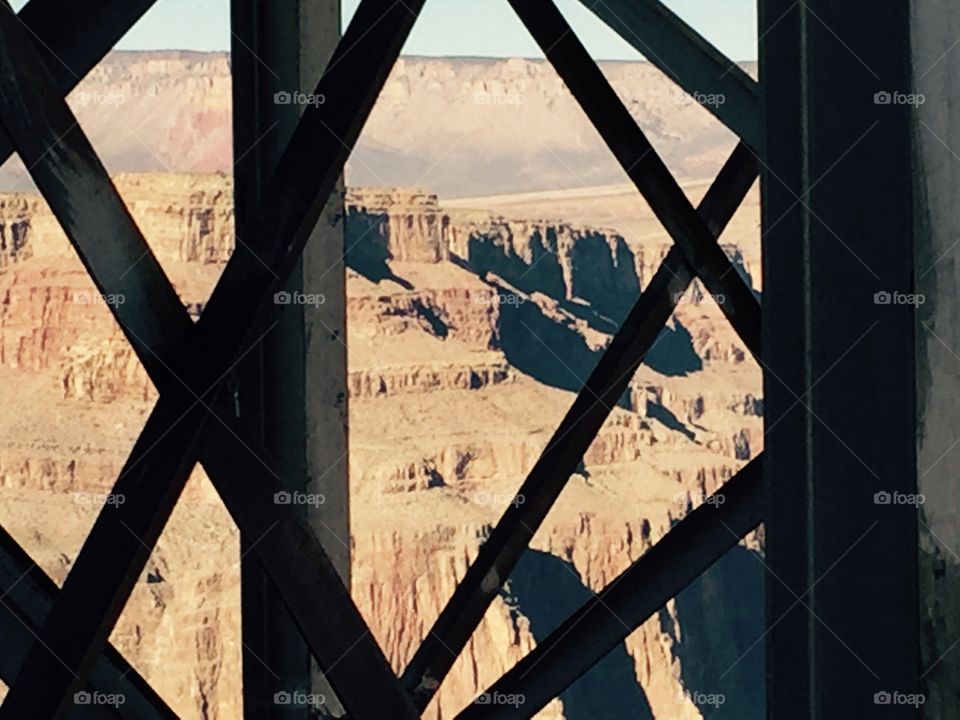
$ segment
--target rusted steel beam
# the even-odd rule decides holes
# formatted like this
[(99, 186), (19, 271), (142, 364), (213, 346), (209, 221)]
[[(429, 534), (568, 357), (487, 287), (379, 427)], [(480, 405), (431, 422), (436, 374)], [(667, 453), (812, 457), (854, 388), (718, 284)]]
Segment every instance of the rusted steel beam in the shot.
[(712, 496), (678, 523), (659, 541), (597, 595), (590, 599), (550, 634), (530, 653), (488, 689), (485, 697), (522, 696), (523, 702), (517, 705), (491, 703), (470, 705), (457, 716), (458, 720), (485, 720), (530, 717), (556, 697), (628, 637), (631, 633), (725, 554), (762, 521), (763, 501), (762, 456), (757, 456)]
[[(87, 0), (80, 2), (65, 0), (30, 0), (17, 16), (25, 24), (36, 39), (37, 48), (51, 74), (61, 95), (66, 95), (93, 69), (135, 23), (155, 4), (156, 0)], [(0, 164), (6, 162), (15, 150), (6, 134), (0, 131)]]
[[(523, 504), (511, 504), (486, 542), (404, 672), (402, 679), (421, 712), (427, 705), (513, 569), (624, 391), (637, 368), (658, 338), (682, 294), (686, 291), (695, 275), (676, 246), (668, 254), (617, 333), (517, 493), (526, 498)], [(743, 144), (739, 144), (700, 203), (699, 216), (713, 234), (720, 235), (758, 175), (755, 155)]]
[(762, 156), (764, 134), (762, 130), (759, 85), (738, 64), (727, 57), (659, 0), (580, 0), (583, 4), (661, 71), (754, 150)]
[(551, 0), (510, 0), (511, 5), (589, 118), (624, 170), (636, 186), (673, 240), (682, 250), (706, 288), (713, 296), (722, 300), (718, 305), (752, 354), (759, 359), (761, 314), (759, 301), (717, 243), (676, 181), (606, 78)]
[[(169, 385), (152, 412), (113, 490), (127, 501), (100, 514), (0, 711), (2, 718), (40, 717), (61, 718), (70, 710), (71, 693), (88, 677), (92, 662), (103, 647), (197, 459), (200, 437), (226, 376), (268, 330), (272, 295), (294, 266), (423, 3), (363, 0), (316, 90), (327, 102), (308, 109), (301, 120), (255, 213), (239, 234), (248, 241), (235, 250), (199, 323), (180, 347), (161, 349), (172, 353)], [(355, 608), (321, 604), (346, 588), (310, 580), (327, 594), (285, 598), (316, 619), (326, 616), (339, 630), (315, 648), (342, 703), (356, 720), (387, 717), (414, 718), (417, 714)], [(31, 40), (14, 17), (0, 14), (0, 96), (5, 115), (24, 106), (35, 91), (40, 62), (31, 62), (33, 73), (17, 68), (16, 59), (36, 57)], [(48, 179), (55, 191), (83, 204), (84, 198), (67, 195), (67, 183), (96, 184), (98, 173), (74, 175), (85, 168), (60, 142), (50, 149), (57, 166)], [(216, 450), (239, 472), (248, 465), (223, 446)], [(285, 526), (271, 530), (303, 544), (307, 541)], [(150, 298), (141, 296), (138, 307), (146, 317), (154, 312)], [(63, 111), (63, 107), (29, 107), (44, 115)], [(64, 228), (69, 233), (76, 229), (72, 215)], [(339, 660), (351, 656), (350, 670)], [(335, 571), (320, 567), (321, 578)], [(356, 640), (348, 647), (340, 641), (348, 637)], [(156, 321), (148, 317), (143, 322), (150, 327)], [(146, 353), (157, 350), (141, 343)], [(52, 84), (48, 75), (40, 86)], [(244, 504), (243, 510), (260, 517)], [(85, 205), (77, 210), (86, 217)]]
[[(52, 605), (58, 590), (57, 586), (7, 532), (0, 528), (0, 637), (3, 641), (0, 656), (0, 678), (9, 685), (15, 678), (37, 632)], [(123, 702), (115, 707), (107, 705), (78, 706), (73, 717), (110, 718), (125, 718), (129, 720), (176, 720), (177, 716), (115, 648), (108, 644), (103, 653), (97, 660), (91, 673), (89, 684), (90, 691), (123, 697)]]

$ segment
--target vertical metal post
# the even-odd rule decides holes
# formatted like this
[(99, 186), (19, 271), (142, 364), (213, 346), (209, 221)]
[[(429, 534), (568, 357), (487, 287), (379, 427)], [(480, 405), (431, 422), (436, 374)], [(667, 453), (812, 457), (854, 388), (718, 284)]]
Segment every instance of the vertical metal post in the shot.
[[(264, 443), (273, 454), (274, 470), (294, 496), (297, 507), (317, 529), (325, 547), (345, 579), (349, 573), (346, 452), (346, 359), (344, 329), (345, 302), (342, 228), (336, 208), (340, 193), (333, 197), (278, 305), (278, 322), (244, 370), (236, 393), (239, 411), (255, 417)], [(232, 4), (236, 223), (239, 228), (259, 198), (339, 37), (339, 1), (275, 3), (264, 0), (233, 0)], [(298, 718), (336, 713), (336, 699), (315, 672), (307, 646), (255, 554), (247, 552), (259, 538), (241, 537), (241, 576), (243, 652), (243, 683), (245, 718)], [(257, 238), (238, 238), (237, 242), (256, 249)], [(327, 704), (311, 704), (321, 695)]]
[(761, 15), (761, 76), (766, 96), (767, 157), (763, 177), (764, 328), (766, 467), (770, 504), (767, 515), (768, 561), (768, 716), (777, 720), (865, 717), (917, 718), (917, 707), (892, 700), (918, 692), (917, 509), (906, 500), (918, 492), (916, 389), (919, 362), (914, 342), (918, 310), (903, 299), (914, 292), (914, 256), (926, 241), (917, 226), (919, 179), (912, 156), (915, 117), (911, 105), (885, 101), (894, 93), (912, 93), (910, 37), (915, 21), (908, 4), (884, 1), (867, 12), (852, 5), (819, 0), (763, 0)]

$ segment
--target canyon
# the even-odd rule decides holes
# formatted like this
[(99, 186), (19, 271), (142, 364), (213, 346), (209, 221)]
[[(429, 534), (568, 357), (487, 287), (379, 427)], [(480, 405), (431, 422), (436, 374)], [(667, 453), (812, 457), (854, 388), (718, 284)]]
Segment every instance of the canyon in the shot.
[[(347, 270), (350, 537), (336, 538), (352, 550), (352, 595), (395, 669), (402, 670), (547, 442), (623, 318), (672, 244), (548, 63), (541, 59), (403, 58), (395, 65), (347, 166), (341, 212)], [(451, 719), (576, 608), (624, 570), (688, 512), (763, 449), (761, 373), (711, 297), (694, 282), (523, 558), (424, 715), (431, 720)], [(58, 584), (65, 578), (158, 394), (109, 313), (109, 302), (144, 302), (142, 298), (105, 298), (98, 293), (16, 157), (0, 168), (0, 505), (0, 522)], [(70, 95), (69, 102), (190, 314), (197, 319), (234, 246), (230, 66), (226, 53), (111, 52)], [(755, 533), (668, 604), (537, 717), (553, 720), (764, 718), (762, 537)], [(240, 719), (243, 648), (240, 634), (239, 537), (202, 470), (197, 467), (111, 638), (179, 715), (188, 720)], [(646, 62), (603, 62), (601, 68), (695, 204), (735, 143), (734, 137)], [(760, 293), (759, 202), (755, 187), (720, 240), (739, 273)]]
[[(347, 183), (358, 186), (429, 186), (448, 197), (561, 189), (622, 183), (627, 179), (552, 67), (542, 58), (431, 58), (403, 56), (392, 71), (347, 167)], [(230, 56), (218, 52), (155, 51), (109, 53), (67, 98), (80, 123), (110, 172), (232, 172)], [(647, 62), (600, 62), (601, 68), (672, 170), (685, 180), (711, 177), (737, 140), (734, 136)], [(0, 169), (0, 189), (19, 192), (33, 186), (22, 164), (13, 158)], [(755, 62), (742, 67), (755, 76)]]
[[(347, 261), (351, 515), (352, 589), (357, 603), (396, 669), (401, 671), (547, 441), (630, 306), (671, 245), (647, 206), (626, 187), (614, 185), (578, 195), (544, 192), (446, 200), (425, 187), (347, 187), (341, 212)], [(450, 719), (586, 599), (611, 581), (687, 512), (763, 449), (761, 374), (711, 298), (697, 284), (680, 300), (673, 318), (592, 445), (577, 472), (425, 715), (432, 720)], [(0, 390), (4, 406), (0, 461), (0, 522), (56, 582), (62, 582), (157, 394), (111, 317), (106, 303), (129, 300), (99, 296), (40, 196), (28, 193), (0, 194)], [(592, 718), (762, 718), (763, 654), (761, 538), (753, 535), (666, 606), (537, 717), (572, 720)], [(241, 717), (238, 534), (203, 472), (197, 468), (111, 639), (183, 719), (224, 720)], [(117, 186), (191, 314), (198, 316), (233, 247), (232, 183), (224, 173), (135, 173), (116, 176)], [(758, 200), (754, 189), (722, 240), (738, 271), (759, 289)], [(693, 181), (684, 187), (695, 203), (706, 186)]]

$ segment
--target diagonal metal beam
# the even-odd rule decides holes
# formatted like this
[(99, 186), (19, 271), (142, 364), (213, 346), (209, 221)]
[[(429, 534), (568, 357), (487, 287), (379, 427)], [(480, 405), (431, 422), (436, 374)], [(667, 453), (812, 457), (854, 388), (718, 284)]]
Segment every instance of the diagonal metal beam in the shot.
[[(644, 358), (657, 339), (694, 274), (677, 247), (672, 248), (606, 350), (518, 492), (527, 500), (523, 503), (509, 506), (407, 667), (401, 679), (420, 710), (424, 710), (532, 539)], [(704, 197), (697, 212), (716, 237), (720, 235), (758, 175), (755, 155), (742, 143), (735, 150)]]
[[(133, 302), (110, 306), (153, 381), (163, 391), (180, 382), (170, 365), (176, 362), (173, 354), (193, 326), (176, 294), (63, 100), (39, 73), (31, 79), (26, 91), (14, 93), (29, 107), (45, 107), (48, 124), (37, 126), (26, 111), (4, 118), (39, 187), (104, 295), (151, 299), (148, 312)], [(236, 419), (227, 417), (210, 428), (204, 450), (205, 466), (235, 520), (246, 533), (261, 540), (254, 549), (269, 569), (275, 583), (291, 598), (289, 605), (322, 666), (341, 661), (341, 654), (331, 655), (331, 650), (339, 646), (342, 652), (370, 634), (314, 534), (306, 529), (288, 506), (266, 506), (284, 488), (251, 432), (242, 441)], [(113, 226), (112, 245), (102, 243), (102, 225)], [(279, 540), (293, 537), (300, 552), (293, 554)], [(95, 205), (82, 202), (85, 193), (99, 198)], [(352, 664), (352, 654), (341, 663), (345, 674)], [(62, 152), (71, 159), (67, 164), (57, 154)], [(366, 648), (360, 646), (355, 653), (360, 657)], [(341, 689), (350, 698), (350, 688)], [(289, 567), (295, 557), (297, 568)]]
[(759, 85), (735, 62), (728, 58), (659, 0), (579, 0), (641, 54), (673, 80), (757, 153), (763, 157), (763, 138)]
[(458, 720), (487, 720), (509, 718), (529, 718), (556, 697), (628, 637), (632, 632), (718, 560), (762, 521), (763, 501), (762, 454), (752, 460), (705, 502), (674, 526), (666, 535), (605, 588), (577, 610), (532, 651), (489, 688), (488, 693), (518, 694), (524, 698), (522, 706), (473, 704), (457, 715)]
[[(3, 650), (0, 654), (0, 678), (8, 684), (12, 683), (38, 630), (52, 605), (58, 589), (56, 585), (5, 530), (0, 527), (0, 635), (3, 639)], [(121, 695), (125, 701), (114, 710), (105, 705), (79, 707), (73, 716), (80, 720), (80, 711), (88, 711), (81, 717), (102, 718), (126, 718), (130, 720), (176, 720), (177, 716), (115, 648), (109, 644), (96, 663), (90, 677), (90, 688), (106, 694)]]
[[(67, 0), (30, 0), (17, 16), (25, 24), (36, 41), (36, 45), (62, 96), (68, 94), (103, 58), (137, 21), (155, 4), (156, 0), (86, 0), (82, 2)], [(0, 131), (0, 165), (7, 161), (14, 151), (12, 144), (4, 132)]]
[[(82, 683), (122, 609), (196, 461), (199, 437), (210, 414), (205, 399), (218, 396), (224, 378), (262, 336), (272, 294), (294, 266), (423, 2), (392, 3), (387, 0), (363, 0), (316, 90), (327, 102), (305, 112), (256, 213), (240, 234), (256, 245), (239, 247), (231, 258), (191, 339), (176, 349), (170, 369), (183, 380), (182, 388), (171, 382), (154, 409), (113, 491), (126, 497), (124, 505), (101, 513), (0, 712), (2, 718), (33, 716), (60, 718), (69, 710), (69, 693)], [(389, 717), (412, 718), (417, 716), (373, 638), (364, 632), (352, 647), (334, 647), (330, 637), (321, 650), (328, 661), (336, 651), (352, 656), (354, 696), (340, 698), (355, 719)], [(29, 93), (30, 79), (16, 70), (13, 59), (32, 56), (31, 42), (13, 17), (0, 15), (0, 81), (6, 114), (15, 111)], [(49, 179), (63, 191), (75, 159), (60, 143), (48, 148), (63, 170)], [(74, 196), (78, 214), (95, 213), (96, 204)], [(352, 617), (341, 617), (334, 608), (323, 608), (335, 623), (348, 623)], [(326, 667), (331, 684), (342, 690), (336, 676), (347, 672)], [(378, 693), (360, 692), (362, 682), (376, 685)], [(140, 311), (150, 314), (150, 303), (145, 297)], [(201, 358), (191, 366), (189, 357)]]
[(689, 200), (603, 74), (568, 24), (552, 0), (510, 0), (511, 5), (583, 109), (626, 173), (636, 186), (673, 240), (681, 249), (709, 292), (722, 300), (718, 305), (753, 355), (760, 358), (760, 303), (713, 237)]

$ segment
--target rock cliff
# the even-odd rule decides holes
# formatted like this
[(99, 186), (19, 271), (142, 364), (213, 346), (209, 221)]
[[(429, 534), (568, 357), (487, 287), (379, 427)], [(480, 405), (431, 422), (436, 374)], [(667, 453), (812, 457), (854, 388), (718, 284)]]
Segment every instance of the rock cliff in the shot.
[[(426, 189), (352, 189), (346, 192), (343, 217), (347, 236), (352, 515), (353, 592), (394, 667), (403, 667), (544, 445), (662, 253), (663, 237), (644, 242), (603, 224), (448, 207)], [(666, 349), (640, 369), (503, 593), (492, 608), (425, 717), (447, 720), (546, 635), (569, 612), (625, 569), (682, 516), (762, 449), (760, 377), (712, 301), (690, 294), (657, 345)], [(41, 199), (18, 193), (0, 197), (0, 393), (6, 408), (0, 452), (0, 520), (56, 580), (62, 580), (157, 395)], [(743, 545), (659, 613), (538, 717), (554, 719), (762, 717), (762, 648), (749, 648), (762, 634), (757, 540)], [(184, 718), (239, 719), (240, 646), (237, 533), (198, 468), (112, 638)], [(118, 176), (117, 185), (189, 309), (199, 312), (232, 248), (231, 187), (222, 174)], [(732, 237), (727, 253), (750, 257), (754, 235)], [(724, 709), (696, 705), (696, 694), (724, 693)]]

